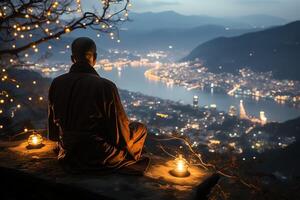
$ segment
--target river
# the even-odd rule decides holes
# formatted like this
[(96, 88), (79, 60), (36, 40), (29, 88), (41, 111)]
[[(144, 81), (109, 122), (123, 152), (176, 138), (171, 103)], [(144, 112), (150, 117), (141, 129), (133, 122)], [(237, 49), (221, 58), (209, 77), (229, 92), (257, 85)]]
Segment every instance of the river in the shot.
[(239, 108), (239, 103), (240, 99), (243, 99), (245, 108), (247, 113), (253, 116), (259, 116), (259, 111), (265, 111), (266, 116), (268, 120), (275, 121), (280, 121), (280, 122), (295, 118), (300, 116), (300, 109), (294, 108), (283, 104), (279, 104), (271, 100), (260, 100), (258, 101), (251, 98), (245, 97), (236, 98), (225, 94), (220, 94), (197, 90), (193, 90), (187, 91), (184, 87), (178, 86), (174, 86), (170, 87), (163, 83), (149, 80), (144, 76), (144, 72), (149, 68), (145, 67), (140, 67), (136, 68), (130, 67), (125, 67), (120, 71), (115, 68), (110, 71), (105, 71), (101, 69), (98, 70), (100, 76), (112, 80), (120, 89), (124, 89), (135, 92), (140, 92), (147, 95), (154, 96), (164, 99), (167, 99), (175, 101), (180, 101), (186, 104), (191, 104), (193, 100), (193, 96), (195, 95), (199, 96), (199, 102), (200, 106), (216, 104), (218, 110), (226, 111), (227, 113), (229, 107), (233, 105)]

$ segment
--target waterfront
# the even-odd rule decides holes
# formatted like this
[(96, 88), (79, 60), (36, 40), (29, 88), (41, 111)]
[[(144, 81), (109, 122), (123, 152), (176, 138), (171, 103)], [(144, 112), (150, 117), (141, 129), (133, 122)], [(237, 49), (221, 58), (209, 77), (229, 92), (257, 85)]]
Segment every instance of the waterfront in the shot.
[(125, 89), (130, 91), (139, 92), (147, 95), (154, 96), (175, 101), (180, 101), (186, 104), (191, 104), (193, 100), (193, 96), (195, 95), (199, 96), (199, 102), (200, 106), (215, 104), (217, 105), (217, 109), (222, 110), (227, 112), (230, 106), (233, 105), (238, 108), (240, 99), (243, 99), (246, 110), (249, 114), (255, 116), (259, 116), (259, 112), (262, 110), (265, 111), (268, 120), (275, 121), (284, 121), (295, 118), (300, 116), (300, 109), (290, 107), (286, 105), (282, 105), (270, 100), (261, 100), (257, 101), (253, 99), (249, 98), (237, 98), (224, 94), (211, 93), (203, 91), (197, 90), (193, 90), (187, 91), (184, 87), (176, 86), (168, 86), (162, 82), (152, 81), (147, 79), (144, 75), (145, 71), (150, 68), (144, 67), (124, 67), (120, 70), (114, 68), (110, 71), (104, 71), (103, 69), (97, 70), (101, 76), (109, 79), (116, 83), (117, 86), (121, 89)]

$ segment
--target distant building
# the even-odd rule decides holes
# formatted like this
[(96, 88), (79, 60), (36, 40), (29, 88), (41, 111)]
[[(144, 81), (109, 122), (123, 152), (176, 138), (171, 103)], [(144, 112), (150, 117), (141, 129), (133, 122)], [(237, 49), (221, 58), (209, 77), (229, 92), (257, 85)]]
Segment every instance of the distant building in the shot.
[(199, 98), (196, 94), (193, 98), (193, 107), (197, 108), (199, 105)]
[(263, 125), (267, 123), (267, 119), (265, 115), (265, 112), (264, 111), (260, 111), (260, 120), (262, 125)]
[(245, 109), (243, 104), (243, 100), (240, 100), (240, 118), (243, 119), (248, 119), (248, 117)]
[(230, 106), (228, 113), (230, 116), (237, 116), (237, 110), (235, 106)]
[(217, 106), (216, 104), (211, 104), (210, 107), (211, 109), (216, 110)]

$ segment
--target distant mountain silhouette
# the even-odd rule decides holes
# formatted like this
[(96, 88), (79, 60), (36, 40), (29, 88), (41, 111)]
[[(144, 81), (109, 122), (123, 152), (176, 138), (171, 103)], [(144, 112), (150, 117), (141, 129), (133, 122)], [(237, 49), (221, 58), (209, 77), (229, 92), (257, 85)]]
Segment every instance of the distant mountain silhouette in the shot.
[(291, 79), (300, 80), (300, 21), (296, 21), (286, 25), (272, 28), (258, 32), (250, 33), (235, 37), (227, 38), (223, 37), (212, 40), (200, 45), (192, 51), (189, 55), (182, 59), (184, 61), (193, 61), (197, 59), (202, 62), (208, 67), (210, 71), (217, 72), (235, 72), (242, 67), (247, 67), (255, 71), (273, 71), (275, 77), (281, 79)]
[(129, 29), (144, 30), (149, 30), (165, 28), (190, 28), (199, 26), (203, 25), (212, 24), (224, 26), (234, 28), (253, 28), (253, 26), (262, 26), (267, 27), (277, 25), (282, 25), (288, 22), (284, 19), (280, 18), (266, 15), (253, 15), (238, 17), (214, 17), (203, 15), (184, 15), (177, 13), (173, 11), (165, 11), (163, 12), (156, 12), (134, 13), (130, 13), (130, 18), (132, 22), (123, 24), (125, 25), (123, 26)]
[(121, 43), (112, 43), (110, 39), (101, 38), (95, 39), (105, 48), (118, 48), (136, 50), (166, 50), (170, 45), (173, 46), (174, 50), (184, 50), (188, 52), (194, 48), (200, 43), (205, 42), (214, 38), (222, 36), (235, 36), (249, 32), (257, 30), (258, 29), (234, 29), (226, 30), (225, 27), (214, 25), (204, 25), (199, 27), (191, 28), (170, 28), (158, 29), (150, 31), (136, 31), (132, 30), (120, 32)]

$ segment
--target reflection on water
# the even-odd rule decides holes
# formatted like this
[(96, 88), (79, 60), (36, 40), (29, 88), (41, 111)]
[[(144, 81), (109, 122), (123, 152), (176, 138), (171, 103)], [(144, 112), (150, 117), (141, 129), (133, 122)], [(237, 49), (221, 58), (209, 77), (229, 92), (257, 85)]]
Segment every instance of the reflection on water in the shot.
[(233, 105), (238, 108), (239, 106), (240, 99), (244, 99), (244, 105), (248, 114), (255, 116), (259, 116), (260, 111), (265, 111), (266, 116), (269, 120), (276, 121), (283, 121), (295, 118), (300, 116), (300, 109), (298, 109), (278, 104), (270, 100), (261, 100), (257, 101), (256, 99), (248, 98), (236, 98), (229, 96), (225, 94), (218, 94), (211, 91), (211, 93), (198, 90), (191, 90), (189, 91), (184, 88), (175, 85), (171, 85), (167, 86), (166, 84), (156, 81), (145, 79), (144, 72), (148, 69), (145, 67), (134, 68), (130, 67), (126, 67), (121, 70), (115, 69), (109, 71), (105, 71), (101, 69), (98, 71), (101, 76), (111, 80), (116, 83), (119, 88), (129, 90), (129, 91), (140, 92), (144, 94), (159, 97), (165, 99), (169, 99), (175, 101), (180, 101), (187, 104), (192, 104), (193, 98), (195, 95), (199, 96), (199, 104), (202, 106), (216, 104), (218, 110), (228, 111), (229, 107)]

